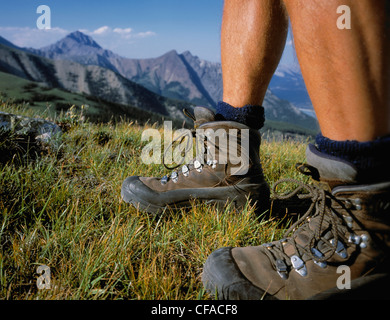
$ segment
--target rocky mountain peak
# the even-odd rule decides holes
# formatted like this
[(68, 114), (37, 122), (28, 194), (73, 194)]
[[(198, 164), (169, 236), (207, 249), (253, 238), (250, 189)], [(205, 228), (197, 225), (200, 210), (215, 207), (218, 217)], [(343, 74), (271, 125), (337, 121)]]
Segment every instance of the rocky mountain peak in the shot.
[(64, 39), (60, 40), (61, 41), (67, 41), (71, 40), (75, 41), (79, 44), (96, 48), (101, 49), (101, 46), (94, 41), (93, 38), (79, 31), (75, 31), (67, 35)]
[(59, 55), (70, 55), (74, 56), (83, 55), (88, 55), (97, 52), (104, 51), (100, 45), (93, 40), (93, 38), (79, 31), (75, 31), (67, 35), (67, 36), (53, 44), (42, 48), (37, 50), (36, 51), (49, 58), (55, 58)]

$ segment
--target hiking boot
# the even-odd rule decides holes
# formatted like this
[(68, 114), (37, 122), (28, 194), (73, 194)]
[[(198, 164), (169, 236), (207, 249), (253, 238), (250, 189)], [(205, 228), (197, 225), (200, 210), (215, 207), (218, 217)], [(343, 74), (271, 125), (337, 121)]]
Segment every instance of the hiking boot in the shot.
[[(377, 181), (361, 181), (359, 173), (352, 164), (321, 153), (311, 144), (307, 149), (307, 164), (298, 167), (301, 172), (311, 175), (315, 180), (313, 184), (307, 185), (297, 181), (298, 188), (289, 194), (275, 195), (275, 197), (285, 199), (298, 194), (301, 199), (311, 199), (311, 204), (296, 223), (287, 231), (283, 239), (257, 246), (238, 248), (222, 248), (215, 251), (209, 256), (204, 266), (202, 280), (207, 291), (212, 294), (217, 293), (219, 299), (346, 299), (350, 298), (379, 299), (390, 298), (385, 294), (390, 283), (389, 278), (390, 263), (389, 259), (390, 247), (390, 180), (387, 174)], [(281, 183), (292, 182), (291, 178), (277, 182), (274, 188)]]
[[(263, 212), (269, 208), (269, 188), (264, 178), (259, 155), (261, 139), (260, 132), (238, 122), (216, 120), (216, 115), (209, 109), (202, 107), (195, 107), (193, 117), (195, 125), (195, 138), (203, 140), (204, 144), (203, 151), (187, 164), (167, 175), (161, 178), (155, 177), (145, 177), (133, 176), (126, 179), (123, 184), (121, 193), (123, 200), (150, 213), (160, 213), (168, 206), (181, 208), (191, 207), (191, 201), (195, 199), (212, 204), (224, 205), (229, 201), (235, 208), (241, 208), (245, 206), (248, 200), (257, 205), (258, 210)], [(236, 142), (236, 147), (232, 142)]]

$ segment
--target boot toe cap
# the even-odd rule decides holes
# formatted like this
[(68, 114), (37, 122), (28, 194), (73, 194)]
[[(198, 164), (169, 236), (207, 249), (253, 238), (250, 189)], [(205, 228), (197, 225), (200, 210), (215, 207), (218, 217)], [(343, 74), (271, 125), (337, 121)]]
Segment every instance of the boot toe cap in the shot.
[(202, 277), (202, 281), (207, 292), (214, 296), (216, 295), (218, 299), (225, 300), (259, 300), (267, 297), (264, 291), (254, 285), (242, 274), (234, 260), (231, 253), (231, 247), (224, 247), (226, 248), (221, 248), (213, 252), (208, 258), (205, 263)]
[(134, 195), (138, 193), (137, 191), (140, 189), (142, 182), (140, 181), (138, 176), (132, 176), (125, 179), (122, 185), (121, 192), (122, 199), (127, 202), (131, 202), (133, 200), (134, 196)]
[(149, 188), (141, 181), (139, 176), (132, 176), (125, 179), (122, 185), (121, 192), (121, 196), (124, 201), (133, 205), (134, 206), (151, 213), (157, 213), (161, 212), (164, 208), (158, 201), (160, 198), (158, 194)]

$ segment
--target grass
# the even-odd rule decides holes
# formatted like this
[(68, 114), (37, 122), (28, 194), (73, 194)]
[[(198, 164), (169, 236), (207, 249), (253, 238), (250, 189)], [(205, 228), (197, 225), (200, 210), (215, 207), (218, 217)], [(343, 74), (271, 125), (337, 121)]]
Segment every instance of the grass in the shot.
[[(212, 299), (204, 290), (201, 281), (202, 266), (210, 253), (223, 246), (240, 246), (255, 245), (281, 238), (288, 223), (257, 217), (250, 205), (240, 212), (228, 208), (220, 209), (195, 203), (191, 210), (172, 211), (168, 209), (160, 216), (153, 216), (132, 207), (120, 199), (121, 184), (125, 178), (132, 175), (161, 176), (168, 172), (162, 165), (145, 165), (139, 159), (142, 150), (141, 133), (144, 128), (124, 121), (116, 123), (96, 124), (72, 121), (70, 129), (64, 133), (60, 150), (47, 152), (36, 159), (26, 159), (0, 164), (0, 299)], [(294, 170), (295, 163), (305, 161), (305, 143), (290, 141), (262, 141), (261, 154), (266, 180), (271, 185), (280, 178), (288, 177), (306, 180)], [(37, 289), (38, 265), (49, 265), (51, 273), (51, 289)], [(25, 110), (22, 106), (3, 101), (0, 110), (33, 116), (31, 109)]]

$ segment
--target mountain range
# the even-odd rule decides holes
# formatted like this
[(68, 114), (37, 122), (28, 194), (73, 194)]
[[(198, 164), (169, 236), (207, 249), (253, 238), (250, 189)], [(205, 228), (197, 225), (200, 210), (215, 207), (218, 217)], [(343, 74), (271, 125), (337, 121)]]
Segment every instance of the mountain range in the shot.
[(64, 60), (54, 60), (42, 57), (32, 53), (27, 50), (21, 50), (0, 44), (0, 71), (11, 74), (24, 79), (37, 82), (48, 87), (64, 89), (71, 92), (81, 93), (116, 103), (133, 106), (172, 118), (185, 119), (180, 109), (183, 107), (191, 108), (191, 104), (180, 101), (176, 101), (156, 94), (136, 83), (125, 78), (112, 70), (94, 65), (83, 65), (76, 62)]
[[(159, 57), (150, 59), (131, 59), (123, 57), (103, 48), (90, 37), (77, 30), (55, 43), (49, 46), (38, 49), (28, 48), (19, 48), (0, 36), (0, 70), (30, 80), (42, 82), (49, 86), (62, 88), (75, 92), (84, 92), (112, 102), (131, 105), (175, 118), (181, 118), (180, 101), (215, 108), (217, 102), (222, 99), (222, 73), (220, 64), (203, 60), (193, 55), (188, 51), (180, 54), (173, 50)], [(297, 126), (313, 130), (317, 129), (317, 121), (300, 109), (310, 109), (310, 103), (299, 71), (286, 68), (279, 68), (272, 79), (270, 88), (267, 92), (264, 103), (266, 119), (273, 121), (292, 123)]]
[(222, 78), (220, 64), (205, 61), (191, 55), (188, 51), (182, 54), (178, 54), (175, 50), (170, 51), (160, 57), (149, 59), (130, 59), (122, 57), (109, 50), (104, 49), (99, 45), (90, 37), (77, 30), (52, 45), (39, 49), (27, 49), (31, 52), (44, 57), (55, 60), (67, 60), (79, 63), (83, 65), (96, 65), (113, 71), (132, 81), (133, 81), (158, 94), (167, 97), (191, 102), (195, 104), (200, 104), (208, 106), (215, 106), (217, 101), (221, 99), (222, 95), (222, 89), (220, 85)]

